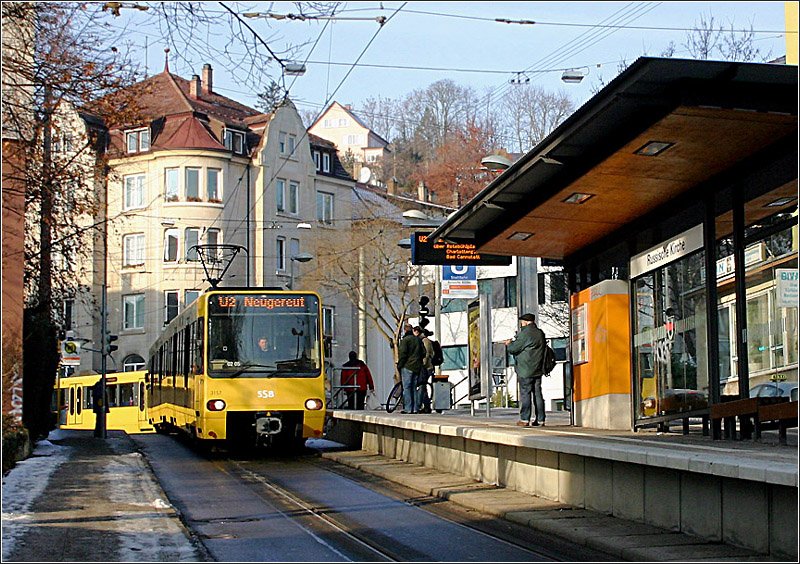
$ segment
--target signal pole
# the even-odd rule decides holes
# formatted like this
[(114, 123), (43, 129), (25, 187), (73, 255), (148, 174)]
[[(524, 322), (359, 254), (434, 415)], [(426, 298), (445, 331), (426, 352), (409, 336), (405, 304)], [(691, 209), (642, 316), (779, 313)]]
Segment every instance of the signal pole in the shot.
[[(108, 340), (107, 321), (107, 287), (104, 280), (102, 287), (101, 302), (101, 377), (100, 396), (101, 406), (99, 411), (96, 415), (99, 419), (100, 438), (107, 439), (106, 400), (106, 388), (107, 356), (108, 352), (107, 347)], [(97, 398), (93, 398), (93, 402), (97, 403)]]

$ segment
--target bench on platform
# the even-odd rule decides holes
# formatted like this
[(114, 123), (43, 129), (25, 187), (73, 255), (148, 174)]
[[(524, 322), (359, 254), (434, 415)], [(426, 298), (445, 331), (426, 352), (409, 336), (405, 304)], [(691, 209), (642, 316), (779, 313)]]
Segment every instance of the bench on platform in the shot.
[(755, 439), (761, 439), (761, 432), (765, 430), (778, 429), (779, 433), (779, 442), (782, 446), (787, 444), (787, 428), (798, 426), (798, 400), (759, 406), (755, 422)]
[(712, 440), (722, 439), (724, 429), (724, 438), (731, 439), (737, 439), (736, 419), (739, 418), (739, 438), (750, 438), (752, 433), (751, 418), (757, 417), (759, 402), (759, 398), (747, 398), (730, 401), (710, 405), (710, 419)]

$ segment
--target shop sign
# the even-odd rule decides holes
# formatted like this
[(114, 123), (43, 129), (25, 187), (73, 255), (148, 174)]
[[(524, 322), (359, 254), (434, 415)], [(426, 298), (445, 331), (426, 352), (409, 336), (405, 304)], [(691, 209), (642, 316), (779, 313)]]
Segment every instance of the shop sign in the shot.
[(667, 241), (633, 257), (630, 262), (630, 274), (631, 278), (637, 277), (650, 271), (655, 270), (703, 248), (703, 230), (702, 225), (698, 225)]
[(799, 278), (797, 269), (775, 269), (776, 281), (776, 289), (777, 307), (797, 307), (800, 294), (799, 289)]

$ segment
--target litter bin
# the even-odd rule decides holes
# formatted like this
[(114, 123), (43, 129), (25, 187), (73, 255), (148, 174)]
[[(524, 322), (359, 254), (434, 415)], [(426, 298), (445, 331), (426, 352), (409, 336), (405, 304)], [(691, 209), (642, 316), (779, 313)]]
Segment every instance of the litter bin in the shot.
[(451, 392), (452, 384), (445, 378), (433, 378), (433, 392), (432, 409), (438, 412), (451, 409)]

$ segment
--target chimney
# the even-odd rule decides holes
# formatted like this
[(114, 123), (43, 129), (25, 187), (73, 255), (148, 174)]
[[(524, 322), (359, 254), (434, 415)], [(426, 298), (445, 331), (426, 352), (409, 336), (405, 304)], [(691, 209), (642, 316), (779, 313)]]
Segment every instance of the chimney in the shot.
[(455, 189), (452, 194), (452, 207), (459, 208), (461, 207), (461, 200), (459, 192)]
[(199, 75), (193, 75), (190, 84), (190, 96), (193, 98), (199, 98), (200, 94), (201, 84)]
[(202, 92), (206, 94), (213, 94), (213, 70), (210, 64), (206, 63), (202, 69)]
[(418, 201), (424, 202), (428, 201), (428, 194), (427, 189), (423, 181), (419, 181), (418, 186)]
[(392, 195), (396, 195), (397, 193), (397, 180), (395, 177), (391, 177), (388, 182), (387, 185), (387, 194)]

